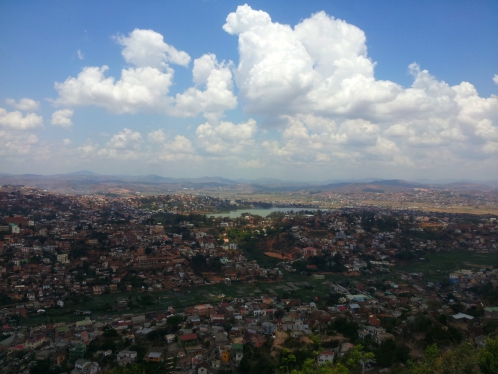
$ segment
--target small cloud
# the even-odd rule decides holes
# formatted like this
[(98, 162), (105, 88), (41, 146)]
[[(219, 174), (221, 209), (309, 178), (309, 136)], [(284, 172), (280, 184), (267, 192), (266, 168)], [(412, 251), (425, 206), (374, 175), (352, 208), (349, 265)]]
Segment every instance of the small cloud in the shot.
[(28, 98), (23, 98), (17, 102), (14, 99), (8, 98), (4, 100), (7, 104), (12, 106), (19, 110), (27, 111), (32, 112), (30, 111), (35, 111), (39, 109), (39, 102), (36, 101)]
[(168, 139), (163, 131), (163, 130), (160, 129), (149, 133), (148, 136), (149, 141), (156, 143), (163, 143)]
[(63, 139), (63, 144), (66, 146), (68, 146), (72, 144), (72, 143), (70, 139)]
[(498, 153), (498, 142), (491, 141), (487, 141), (485, 145), (482, 148), (483, 152), (489, 154), (494, 154)]
[(494, 83), (497, 84), (498, 84), (498, 74), (495, 74), (493, 78)]
[(64, 109), (56, 111), (52, 114), (51, 124), (55, 126), (67, 127), (71, 127), (73, 124), (71, 120), (71, 118), (74, 112), (72, 109)]
[(9, 112), (3, 108), (0, 108), (0, 128), (3, 127), (12, 129), (17, 130), (30, 130), (39, 127), (43, 127), (43, 117), (39, 116), (34, 113), (30, 113), (23, 116), (21, 112), (17, 111)]
[(81, 49), (80, 51), (78, 48), (77, 53), (79, 60), (83, 60), (84, 58), (84, 56), (82, 52), (81, 53)]
[(261, 162), (258, 160), (250, 160), (244, 163), (243, 162), (243, 167), (252, 168), (257, 168), (261, 167)]

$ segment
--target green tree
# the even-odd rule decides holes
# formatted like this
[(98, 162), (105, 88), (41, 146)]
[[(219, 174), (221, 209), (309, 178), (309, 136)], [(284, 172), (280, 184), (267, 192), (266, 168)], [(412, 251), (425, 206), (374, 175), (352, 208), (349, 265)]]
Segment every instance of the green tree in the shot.
[(120, 336), (116, 330), (114, 329), (105, 329), (103, 333), (103, 336), (106, 338), (116, 338)]
[(332, 327), (338, 332), (342, 334), (346, 337), (352, 340), (356, 340), (358, 337), (358, 331), (359, 327), (358, 324), (352, 321), (349, 321), (345, 318), (338, 318), (332, 323)]
[(330, 365), (323, 365), (319, 367), (317, 365), (314, 359), (309, 358), (305, 360), (304, 364), (302, 366), (301, 370), (296, 370), (292, 371), (292, 374), (325, 374), (329, 373)]
[(432, 374), (437, 373), (437, 369), (440, 359), (441, 355), (439, 350), (436, 344), (431, 344), (433, 345), (428, 346), (426, 350), (426, 355), (424, 359), (416, 364), (410, 362), (409, 364), (410, 370), (410, 374)]
[(180, 323), (183, 322), (183, 318), (181, 316), (177, 315), (176, 316), (170, 317), (167, 320), (167, 325), (171, 327), (173, 330), (177, 330)]
[(380, 344), (379, 348), (375, 350), (375, 356), (377, 364), (382, 367), (389, 367), (397, 362), (406, 363), (409, 357), (409, 353), (410, 351), (408, 347), (403, 345), (397, 345), (394, 340), (391, 339), (384, 341)]
[(478, 365), (478, 351), (470, 342), (465, 342), (458, 346), (456, 349), (447, 351), (443, 356), (439, 366), (439, 373), (444, 374), (478, 374), (480, 373)]
[(487, 340), (484, 348), (480, 350), (478, 357), (478, 363), (481, 370), (484, 374), (494, 374), (498, 373), (498, 338), (493, 338), (489, 337)]
[(291, 372), (296, 362), (296, 356), (286, 348), (283, 348), (283, 349), (280, 356), (280, 370), (285, 373), (287, 373)]
[(364, 363), (370, 360), (373, 360), (375, 356), (372, 352), (364, 352), (362, 344), (359, 344), (350, 349), (349, 349), (341, 359), (339, 363), (343, 365), (348, 369), (351, 374), (362, 374), (364, 367)]

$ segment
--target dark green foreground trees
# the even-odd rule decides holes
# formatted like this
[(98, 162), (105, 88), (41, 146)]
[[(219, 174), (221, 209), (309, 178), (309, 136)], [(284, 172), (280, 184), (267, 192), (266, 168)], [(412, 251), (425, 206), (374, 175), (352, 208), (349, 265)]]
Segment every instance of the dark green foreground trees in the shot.
[(424, 359), (418, 363), (409, 365), (408, 374), (498, 374), (498, 338), (488, 338), (484, 347), (480, 348), (476, 348), (472, 343), (466, 342), (462, 343), (457, 348), (441, 353), (435, 344), (428, 347), (426, 351), (426, 355)]
[[(263, 350), (249, 348), (243, 352), (252, 358), (249, 361), (245, 358), (235, 373), (247, 373), (308, 374), (362, 374), (366, 364), (376, 361), (373, 353), (364, 351), (362, 345), (356, 345), (346, 353), (343, 357), (337, 358), (333, 364), (318, 365), (316, 360), (317, 350), (313, 350), (308, 357), (301, 357), (303, 352), (299, 350), (284, 349), (278, 357), (278, 362), (271, 361), (268, 346)], [(425, 358), (415, 363), (409, 362), (407, 366), (396, 366), (392, 367), (391, 373), (402, 374), (498, 374), (498, 338), (488, 338), (484, 347), (478, 348), (471, 343), (467, 342), (461, 344), (454, 349), (443, 352), (439, 351), (436, 344), (431, 345), (427, 348)], [(144, 364), (125, 367), (120, 367), (110, 370), (109, 374), (145, 374), (151, 371)], [(319, 346), (319, 342), (313, 342)]]

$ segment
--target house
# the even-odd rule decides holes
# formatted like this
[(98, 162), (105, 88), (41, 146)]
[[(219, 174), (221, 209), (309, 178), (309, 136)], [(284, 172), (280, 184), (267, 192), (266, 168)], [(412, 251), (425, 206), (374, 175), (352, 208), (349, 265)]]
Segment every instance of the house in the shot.
[(339, 355), (340, 357), (344, 356), (344, 354), (352, 348), (354, 347), (354, 345), (348, 342), (343, 342), (345, 343), (342, 343), (339, 349)]
[(228, 340), (227, 335), (223, 332), (217, 332), (215, 336), (215, 341), (216, 345), (224, 345), (228, 343)]
[(212, 310), (213, 310), (213, 306), (209, 304), (201, 304), (203, 305), (198, 305), (194, 306), (193, 311), (196, 315), (201, 316), (208, 316), (210, 315)]
[(302, 323), (304, 322), (300, 321), (291, 322), (293, 321), (287, 321), (282, 323), (282, 327), (283, 331), (304, 331), (307, 326)]
[(362, 329), (358, 330), (358, 336), (359, 338), (364, 339), (369, 335), (371, 335), (373, 337), (380, 333), (384, 333), (385, 331), (385, 329), (379, 326), (366, 326)]
[(62, 254), (58, 254), (57, 257), (57, 262), (64, 264), (65, 264), (69, 263), (68, 256), (68, 254), (66, 253)]
[(40, 335), (28, 340), (25, 343), (26, 348), (31, 349), (35, 349), (42, 345), (47, 339), (46, 336), (42, 335)]
[(83, 358), (86, 352), (86, 345), (82, 343), (77, 343), (74, 347), (70, 348), (69, 353), (69, 359), (71, 362), (75, 362), (76, 360), (81, 359)]
[(163, 358), (163, 351), (153, 350), (151, 351), (150, 351), (146, 358), (146, 361), (149, 362), (161, 362)]
[(370, 315), (369, 318), (369, 322), (371, 326), (375, 326), (377, 327), (381, 325), (381, 321), (375, 316), (374, 315)]
[(454, 320), (458, 322), (468, 322), (473, 320), (474, 318), (474, 317), (463, 313), (459, 313), (452, 316), (451, 316), (453, 320)]
[(243, 357), (243, 345), (241, 344), (232, 344), (232, 349), (234, 356), (234, 357), (236, 364), (240, 363)]
[(176, 338), (174, 334), (167, 334), (165, 337), (166, 340), (168, 344), (170, 344), (174, 342), (175, 342), (175, 338)]
[(325, 351), (320, 353), (319, 354), (317, 360), (319, 366), (320, 366), (327, 363), (333, 363), (335, 353), (332, 351)]
[(82, 358), (77, 360), (76, 359), (75, 365), (75, 369), (79, 371), (82, 371), (85, 365), (87, 365), (87, 364), (92, 362), (90, 361)]
[(230, 359), (230, 351), (226, 346), (225, 349), (221, 352), (221, 356), (222, 362), (228, 363)]
[(225, 323), (225, 316), (222, 314), (211, 314), (210, 318), (213, 325), (221, 325)]
[(123, 350), (117, 354), (117, 362), (118, 362), (120, 366), (125, 366), (125, 365), (134, 363), (137, 358), (137, 351)]
[(349, 305), (349, 309), (354, 313), (358, 313), (358, 312), (360, 309), (360, 305), (356, 303), (354, 303)]
[(7, 224), (11, 224), (12, 223), (19, 226), (23, 227), (34, 226), (34, 221), (23, 217), (17, 216), (15, 217), (7, 217), (4, 219)]
[(263, 322), (261, 326), (263, 327), (265, 335), (266, 334), (272, 334), (276, 328), (276, 325), (270, 322)]
[(100, 370), (99, 364), (96, 362), (88, 362), (88, 363), (84, 365), (82, 371), (81, 369), (82, 374), (95, 374), (99, 372)]
[(208, 369), (209, 367), (207, 362), (205, 361), (198, 363), (196, 367), (197, 374), (207, 374), (209, 373)]
[(389, 340), (393, 340), (395, 339), (394, 335), (386, 332), (382, 332), (384, 333), (379, 333), (375, 336), (374, 337), (375, 342), (380, 345), (381, 344), (385, 341)]
[(101, 294), (106, 290), (106, 286), (104, 285), (97, 285), (92, 287), (93, 291), (94, 294), (99, 295)]
[(194, 333), (190, 333), (192, 334), (186, 334), (180, 335), (179, 340), (180, 345), (183, 347), (187, 347), (194, 346), (198, 345), (199, 341), (198, 336)]

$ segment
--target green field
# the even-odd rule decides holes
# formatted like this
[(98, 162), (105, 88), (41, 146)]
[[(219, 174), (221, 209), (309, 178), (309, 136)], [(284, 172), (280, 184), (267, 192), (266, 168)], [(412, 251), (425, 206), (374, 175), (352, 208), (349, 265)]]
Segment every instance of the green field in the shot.
[(449, 276), (449, 272), (462, 269), (477, 270), (480, 268), (493, 267), (493, 265), (498, 265), (498, 253), (481, 254), (460, 250), (454, 250), (456, 251), (431, 254), (424, 257), (429, 261), (421, 261), (413, 263), (401, 268), (402, 271), (411, 273), (413, 272), (422, 273), (424, 278), (430, 281), (436, 281)]
[[(146, 293), (154, 298), (154, 304), (146, 307), (135, 306), (131, 309), (111, 312), (107, 311), (108, 305), (114, 305), (118, 299), (132, 297), (133, 301), (137, 297), (145, 293), (120, 293), (92, 296), (92, 300), (87, 302), (83, 305), (72, 305), (68, 303), (66, 308), (49, 310), (43, 315), (37, 315), (22, 321), (24, 325), (34, 325), (52, 321), (63, 322), (72, 322), (85, 319), (83, 315), (76, 316), (72, 313), (76, 310), (92, 310), (92, 320), (103, 315), (109, 316), (127, 313), (140, 313), (148, 311), (153, 311), (165, 312), (169, 306), (182, 310), (187, 306), (202, 303), (208, 303), (217, 304), (221, 301), (236, 298), (242, 298), (248, 296), (260, 296), (273, 291), (281, 296), (288, 291), (293, 298), (299, 298), (304, 302), (311, 302), (315, 296), (324, 297), (328, 295), (329, 286), (323, 283), (333, 278), (328, 276), (326, 280), (315, 280), (310, 277), (306, 277), (287, 274), (283, 282), (273, 283), (243, 284), (239, 282), (233, 282), (232, 285), (218, 284), (187, 288), (184, 292), (178, 293), (167, 291)], [(313, 285), (314, 289), (310, 290), (304, 289), (305, 285)]]
[[(34, 325), (52, 320), (70, 322), (84, 319), (84, 316), (76, 316), (72, 314), (76, 310), (92, 310), (92, 320), (103, 315), (111, 316), (116, 314), (131, 313), (140, 313), (155, 310), (163, 312), (170, 306), (180, 310), (187, 306), (202, 303), (209, 303), (218, 304), (222, 299), (241, 298), (248, 296), (259, 296), (273, 291), (280, 296), (288, 292), (292, 298), (300, 298), (303, 303), (309, 303), (317, 296), (322, 300), (329, 295), (328, 281), (336, 282), (346, 279), (353, 281), (362, 281), (367, 278), (392, 279), (398, 279), (399, 272), (408, 273), (423, 273), (423, 281), (438, 281), (449, 276), (449, 272), (460, 269), (478, 269), (482, 267), (490, 267), (498, 263), (498, 253), (486, 254), (480, 254), (459, 250), (458, 251), (430, 254), (425, 257), (428, 261), (417, 261), (406, 266), (393, 269), (392, 273), (374, 276), (351, 278), (340, 275), (336, 276), (326, 275), (324, 280), (316, 280), (310, 277), (286, 273), (282, 281), (274, 283), (243, 284), (239, 282), (233, 282), (230, 286), (219, 284), (187, 288), (181, 293), (174, 293), (170, 291), (147, 293), (154, 298), (153, 304), (146, 307), (136, 306), (129, 310), (116, 311), (112, 312), (108, 311), (110, 305), (115, 305), (117, 299), (130, 297), (135, 301), (137, 296), (144, 295), (143, 293), (121, 293), (92, 296), (92, 300), (83, 304), (75, 305), (69, 302), (64, 309), (48, 310), (46, 314), (23, 320), (22, 325)], [(272, 265), (279, 261), (263, 255)], [(313, 285), (313, 290), (306, 289), (305, 285)]]

